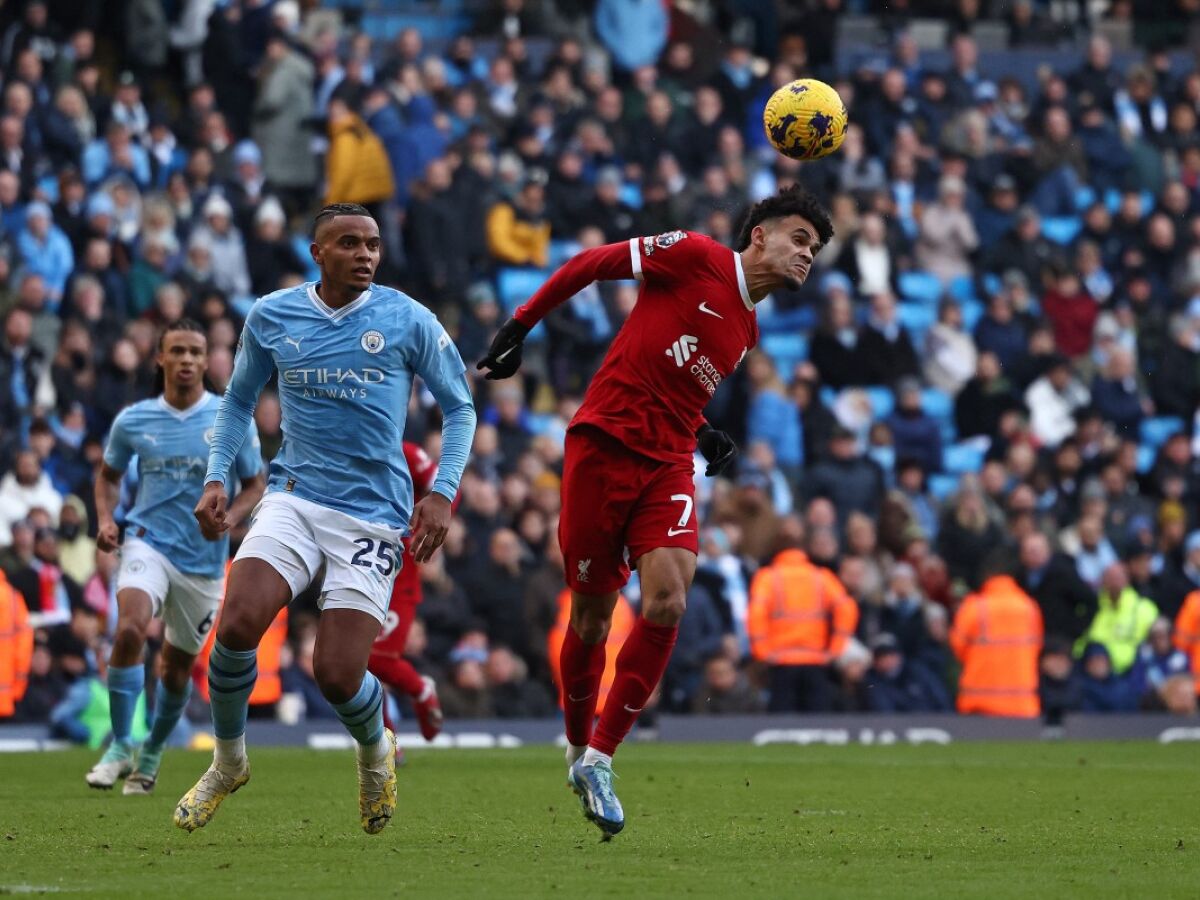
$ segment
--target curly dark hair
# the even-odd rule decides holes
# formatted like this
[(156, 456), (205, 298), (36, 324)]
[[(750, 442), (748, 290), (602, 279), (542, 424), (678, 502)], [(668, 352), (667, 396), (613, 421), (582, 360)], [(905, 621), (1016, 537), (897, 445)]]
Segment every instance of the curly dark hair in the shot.
[(348, 203), (335, 203), (326, 206), (319, 211), (313, 220), (312, 233), (314, 237), (324, 223), (340, 216), (363, 216), (374, 219), (372, 215), (368, 209), (360, 204)]
[(827, 244), (833, 237), (834, 231), (830, 215), (823, 205), (813, 194), (796, 184), (764, 199), (750, 207), (746, 214), (739, 231), (735, 249), (740, 252), (749, 247), (753, 228), (765, 221), (796, 215), (805, 218), (816, 227), (821, 245)]

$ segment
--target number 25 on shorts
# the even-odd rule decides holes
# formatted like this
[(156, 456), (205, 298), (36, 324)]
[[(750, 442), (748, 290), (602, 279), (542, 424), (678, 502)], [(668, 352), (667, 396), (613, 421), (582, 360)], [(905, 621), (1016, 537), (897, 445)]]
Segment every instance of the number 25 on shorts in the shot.
[(678, 525), (667, 530), (668, 537), (673, 537), (680, 534), (689, 533), (694, 530), (686, 527), (691, 515), (693, 507), (693, 498), (687, 494), (676, 494), (671, 496), (672, 502), (681, 502), (684, 504), (682, 513), (678, 521)]
[(374, 568), (385, 578), (390, 576), (395, 570), (399, 555), (397, 545), (383, 540), (377, 541), (368, 537), (355, 538), (353, 542), (361, 548), (351, 557), (350, 564), (369, 569)]

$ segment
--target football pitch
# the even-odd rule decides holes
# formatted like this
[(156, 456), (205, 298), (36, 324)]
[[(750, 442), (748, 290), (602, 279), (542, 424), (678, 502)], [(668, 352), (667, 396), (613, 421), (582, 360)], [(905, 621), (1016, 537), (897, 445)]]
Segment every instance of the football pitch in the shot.
[(604, 844), (565, 786), (561, 749), (546, 747), (488, 751), (414, 751), (400, 771), (399, 815), (379, 837), (359, 831), (352, 753), (251, 748), (252, 781), (224, 805), (210, 826), (189, 836), (170, 824), (174, 803), (207, 765), (208, 754), (168, 752), (155, 797), (141, 798), (86, 789), (83, 778), (95, 755), (79, 751), (0, 755), (0, 894), (61, 893), (113, 897), (539, 897), (980, 897), (1195, 897), (1200, 895), (1200, 745), (1138, 743), (1024, 743), (939, 746), (759, 747), (737, 744), (630, 744), (619, 755), (617, 788), (628, 815), (625, 833)]

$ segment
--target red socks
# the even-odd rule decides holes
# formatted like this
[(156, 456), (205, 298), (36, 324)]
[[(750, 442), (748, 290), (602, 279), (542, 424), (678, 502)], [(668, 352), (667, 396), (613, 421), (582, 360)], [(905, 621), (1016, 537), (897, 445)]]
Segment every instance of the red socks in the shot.
[(373, 654), (369, 657), (368, 669), (384, 683), (415, 699), (419, 697), (424, 689), (424, 683), (421, 676), (409, 662), (402, 657), (386, 656)]
[[(597, 751), (612, 756), (618, 746), (628, 734), (663, 675), (677, 638), (678, 627), (656, 625), (639, 616), (618, 657), (615, 680), (589, 745)], [(568, 739), (572, 744), (576, 742), (569, 731)]]
[(591, 738), (602, 678), (606, 662), (605, 643), (586, 645), (568, 623), (560, 654), (561, 701), (564, 712), (565, 732), (568, 742), (576, 746), (586, 746)]

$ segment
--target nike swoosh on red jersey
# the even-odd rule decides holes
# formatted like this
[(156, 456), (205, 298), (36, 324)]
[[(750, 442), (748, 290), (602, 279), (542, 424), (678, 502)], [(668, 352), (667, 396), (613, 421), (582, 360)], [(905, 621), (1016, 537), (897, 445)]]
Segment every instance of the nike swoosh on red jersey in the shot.
[(707, 301), (699, 303), (699, 309), (700, 311), (720, 319), (724, 319), (721, 315), (707, 306)]
[(686, 533), (691, 533), (695, 530), (690, 529), (668, 528), (668, 536), (671, 537)]

